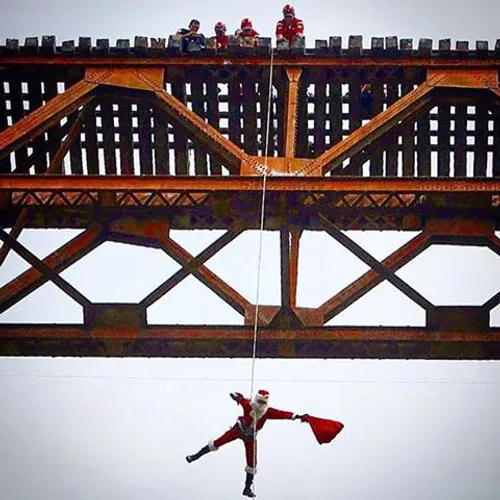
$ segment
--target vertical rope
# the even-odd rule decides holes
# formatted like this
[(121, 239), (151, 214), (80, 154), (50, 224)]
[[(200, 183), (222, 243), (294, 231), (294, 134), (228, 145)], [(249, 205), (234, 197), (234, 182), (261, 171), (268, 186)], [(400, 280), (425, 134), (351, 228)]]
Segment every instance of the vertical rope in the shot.
[[(260, 222), (258, 261), (256, 293), (253, 340), (253, 344), (251, 374), (250, 398), (251, 402), (253, 398), (257, 345), (258, 323), (260, 294), (261, 274), (262, 266), (263, 244), (263, 240), (265, 217), (266, 191), (268, 170), (267, 169), (269, 141), (270, 125), (272, 101), (272, 86), (273, 74), (274, 50), (271, 46), (270, 66), (268, 90), (267, 117), (264, 150), (264, 166), (262, 190)], [(257, 420), (254, 415), (253, 422), (253, 469), (256, 470), (257, 448), (256, 442)]]

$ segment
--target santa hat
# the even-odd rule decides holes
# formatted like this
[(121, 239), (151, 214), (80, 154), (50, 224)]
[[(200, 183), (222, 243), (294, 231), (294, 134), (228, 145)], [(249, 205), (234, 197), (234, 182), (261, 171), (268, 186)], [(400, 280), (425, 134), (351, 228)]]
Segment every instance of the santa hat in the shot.
[(342, 430), (345, 426), (340, 422), (332, 420), (320, 418), (312, 416), (306, 416), (306, 422), (308, 422), (315, 437), (319, 444), (323, 444), (331, 442)]
[(269, 400), (269, 392), (261, 389), (256, 393), (254, 397), (254, 401), (258, 402), (260, 404), (267, 404)]

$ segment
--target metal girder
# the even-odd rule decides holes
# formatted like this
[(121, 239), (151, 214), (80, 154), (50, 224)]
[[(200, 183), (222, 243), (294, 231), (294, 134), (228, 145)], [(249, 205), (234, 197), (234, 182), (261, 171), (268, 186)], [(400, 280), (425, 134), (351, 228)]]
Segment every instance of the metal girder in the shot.
[[(229, 357), (248, 358), (252, 357), (253, 327), (209, 326), (151, 326), (144, 328), (89, 328), (82, 325), (42, 325), (0, 324), (0, 356), (81, 356), (200, 357)], [(297, 329), (259, 328), (256, 356), (260, 358), (376, 358), (411, 359), (500, 359), (500, 328), (492, 328), (488, 331), (465, 332), (459, 331), (438, 332), (420, 328), (396, 327), (305, 327)]]
[(61, 247), (46, 257), (42, 262), (45, 268), (38, 268), (38, 270), (32, 262), (33, 267), (27, 270), (7, 284), (0, 288), (0, 312), (7, 310), (51, 279), (49, 275), (43, 272), (43, 269), (50, 269), (55, 273), (59, 273), (63, 271), (96, 248), (103, 242), (103, 236), (101, 230), (97, 225), (93, 225), (81, 234), (77, 236)]
[[(372, 268), (358, 279), (339, 292), (319, 306), (319, 309), (324, 318), (325, 323), (340, 313), (379, 284), (385, 280), (384, 276)], [(420, 233), (394, 252), (380, 263), (384, 267), (391, 270), (393, 273), (405, 265), (429, 247), (430, 243), (430, 239), (428, 233)]]
[(324, 175), (328, 165), (328, 171), (337, 168), (342, 165), (343, 161), (353, 156), (363, 150), (363, 148), (369, 145), (402, 121), (406, 120), (416, 115), (419, 110), (430, 102), (432, 98), (431, 94), (435, 87), (427, 81), (422, 84), (398, 100), (384, 111), (377, 115), (365, 125), (357, 129), (346, 138), (330, 148), (309, 163), (306, 167), (298, 171), (298, 174), (305, 175), (316, 172), (320, 172)]
[(50, 100), (45, 104), (0, 133), (0, 159), (5, 157), (17, 148), (27, 143), (47, 130), (61, 119), (84, 105), (94, 97), (90, 93), (96, 88), (96, 84), (81, 80), (63, 93)]
[[(63, 159), (68, 152), (71, 146), (74, 142), (77, 134), (80, 130), (83, 121), (91, 108), (88, 102), (79, 113), (75, 117), (68, 130), (67, 137), (63, 140), (61, 145), (55, 154), (45, 174), (45, 175), (49, 174), (60, 173)], [(26, 218), (26, 212), (24, 209), (16, 220), (9, 234), (13, 238), (18, 238), (22, 231)], [(0, 248), (0, 266), (3, 264), (9, 252), (9, 247), (4, 244)]]
[(178, 99), (164, 90), (164, 74), (165, 70), (163, 66), (149, 68), (131, 67), (88, 68), (86, 71), (85, 80), (99, 85), (107, 85), (151, 92), (157, 99), (159, 105), (171, 119), (192, 133), (206, 147), (225, 160), (227, 168), (235, 175), (239, 172), (243, 159), (248, 161), (248, 157), (244, 151), (226, 138), (214, 127), (207, 122)]
[(300, 239), (302, 231), (295, 227), (290, 229), (290, 266), (289, 270), (290, 292), (290, 307), (292, 308), (296, 307), (297, 303), (298, 272), (299, 262), (299, 253)]
[(187, 261), (184, 266), (163, 283), (160, 285), (139, 303), (146, 308), (153, 304), (184, 279), (190, 275), (193, 269), (197, 269), (205, 262), (214, 256), (218, 252), (232, 241), (244, 231), (248, 226), (249, 220), (242, 220), (232, 225), (225, 234), (212, 243), (199, 254), (191, 260)]
[[(131, 175), (111, 176), (59, 176), (1, 175), (0, 180), (0, 192), (24, 192), (28, 191), (41, 192), (63, 191), (68, 193), (89, 192), (121, 192), (125, 191), (148, 192), (156, 191), (178, 193), (194, 192), (209, 193), (215, 191), (247, 191), (262, 192), (262, 179), (258, 177), (209, 176), (135, 176)], [(369, 194), (394, 194), (457, 193), (477, 193), (500, 194), (500, 178), (468, 178), (464, 180), (453, 178), (388, 178), (330, 177), (310, 178), (298, 176), (269, 176), (266, 182), (266, 191), (272, 192), (325, 193), (329, 192)]]
[(434, 305), (395, 274), (393, 270), (379, 262), (360, 246), (349, 238), (331, 223), (324, 215), (320, 214), (319, 216), (323, 223), (326, 232), (342, 245), (353, 253), (361, 260), (387, 280), (394, 286), (414, 302), (427, 311), (429, 311)]
[[(204, 66), (270, 66), (270, 57), (255, 56), (251, 57), (229, 57), (225, 54), (220, 56), (188, 57), (160, 57), (114, 56), (84, 57), (76, 55), (69, 56), (59, 55), (55, 56), (19, 55), (0, 56), (0, 64), (11, 66), (77, 66), (113, 67)], [(469, 57), (465, 58), (455, 57), (424, 57), (416, 55), (409, 57), (402, 56), (392, 59), (370, 57), (333, 57), (329, 58), (309, 56), (302, 57), (297, 55), (290, 57), (282, 55), (274, 58), (273, 64), (278, 67), (337, 67), (385, 67), (390, 66), (420, 68), (455, 68), (459, 69), (468, 68), (492, 68), (500, 66), (500, 57)]]
[(173, 259), (182, 266), (187, 269), (199, 280), (223, 300), (241, 314), (244, 315), (245, 311), (249, 309), (251, 304), (240, 294), (215, 274), (202, 264), (192, 265), (194, 257), (172, 239), (165, 239), (159, 242), (159, 247)]
[(214, 127), (208, 123), (195, 113), (187, 108), (183, 103), (163, 90), (159, 90), (155, 92), (161, 106), (172, 119), (180, 123), (193, 134), (209, 149), (214, 151), (228, 163), (226, 165), (232, 174), (238, 174), (240, 170), (243, 161), (251, 162), (249, 156), (240, 148), (226, 138)]
[[(68, 282), (62, 278), (51, 268), (38, 258), (15, 239), (11, 237), (2, 229), (0, 229), (0, 239), (25, 260), (29, 263), (37, 270), (49, 279), (59, 288), (79, 304), (83, 307), (90, 306), (91, 302)], [(2, 303), (2, 307), (0, 310), (5, 310)]]
[(286, 112), (285, 129), (285, 157), (295, 157), (295, 149), (297, 130), (298, 100), (299, 83), (302, 72), (302, 68), (286, 68), (286, 71), (288, 79), (288, 86)]
[(487, 245), (490, 249), (498, 255), (500, 256), (500, 238), (493, 234), (489, 239)]

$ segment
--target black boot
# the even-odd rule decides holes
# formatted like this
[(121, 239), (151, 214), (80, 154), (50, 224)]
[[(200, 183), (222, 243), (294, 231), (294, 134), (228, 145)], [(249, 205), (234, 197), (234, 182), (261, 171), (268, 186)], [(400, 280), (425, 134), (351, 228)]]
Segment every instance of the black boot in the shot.
[(186, 459), (188, 463), (190, 463), (197, 460), (203, 456), (204, 455), (210, 452), (210, 450), (209, 446), (205, 446), (195, 454), (187, 456)]
[(254, 498), (256, 496), (253, 492), (252, 490), (252, 486), (254, 475), (248, 472), (246, 473), (246, 477), (245, 486), (242, 495), (248, 497)]

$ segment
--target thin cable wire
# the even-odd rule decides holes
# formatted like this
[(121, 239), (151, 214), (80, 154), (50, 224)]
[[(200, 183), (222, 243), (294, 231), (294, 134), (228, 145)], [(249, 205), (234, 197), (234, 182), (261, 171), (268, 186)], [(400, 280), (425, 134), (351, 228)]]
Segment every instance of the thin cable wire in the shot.
[[(259, 241), (258, 264), (255, 309), (252, 357), (250, 391), (250, 402), (253, 398), (255, 374), (259, 310), (261, 274), (262, 268), (263, 240), (265, 217), (266, 192), (268, 167), (267, 169), (269, 141), (272, 98), (272, 88), (274, 55), (274, 50), (271, 46), (269, 75), (267, 113), (266, 130), (264, 148), (264, 167), (261, 206)], [(257, 419), (254, 409), (253, 424), (253, 473), (254, 479), (256, 473), (257, 445), (256, 441), (257, 427)], [(254, 483), (254, 494), (255, 492), (255, 481)]]
[(268, 89), (268, 95), (266, 129), (264, 148), (264, 164), (263, 183), (261, 205), (259, 242), (258, 263), (256, 294), (256, 301), (254, 322), (253, 343), (250, 392), (250, 398), (253, 398), (254, 387), (255, 367), (257, 343), (259, 307), (260, 297), (260, 289), (262, 262), (263, 239), (265, 216), (266, 190), (267, 184), (267, 170), (268, 154), (272, 100), (272, 88), (273, 72), (274, 50), (271, 46), (270, 67)]

